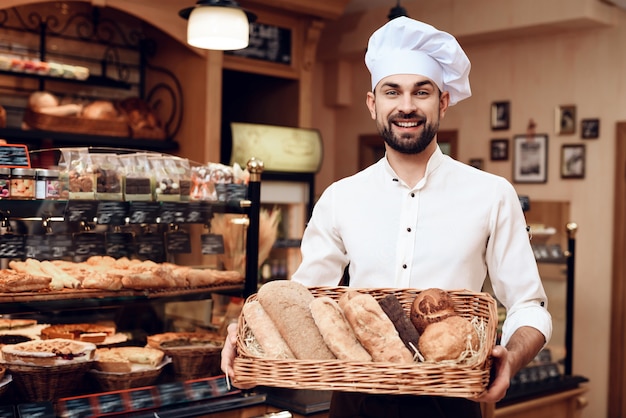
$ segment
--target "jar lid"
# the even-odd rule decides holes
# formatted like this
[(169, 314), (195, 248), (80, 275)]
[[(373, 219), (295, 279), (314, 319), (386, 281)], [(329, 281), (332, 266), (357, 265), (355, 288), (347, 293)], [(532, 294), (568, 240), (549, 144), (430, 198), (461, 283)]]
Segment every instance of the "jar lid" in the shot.
[(36, 172), (36, 170), (35, 169), (25, 168), (13, 168), (12, 173), (13, 175), (30, 176), (34, 176)]
[(37, 176), (40, 177), (58, 177), (59, 175), (59, 170), (51, 169), (36, 169)]

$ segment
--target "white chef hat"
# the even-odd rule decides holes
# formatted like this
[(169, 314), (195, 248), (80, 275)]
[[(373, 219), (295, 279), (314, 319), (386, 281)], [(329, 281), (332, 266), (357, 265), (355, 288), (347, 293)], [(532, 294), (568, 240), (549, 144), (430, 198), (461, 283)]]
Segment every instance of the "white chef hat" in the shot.
[(469, 76), (471, 65), (468, 58), (455, 38), (448, 33), (439, 30), (430, 25), (403, 16), (391, 20), (379, 29), (370, 37), (365, 58), (365, 63), (371, 74), (372, 92), (380, 80), (390, 75), (401, 74), (418, 74), (429, 78), (434, 81), (441, 91), (448, 91), (450, 95), (450, 106), (455, 104), (471, 95)]

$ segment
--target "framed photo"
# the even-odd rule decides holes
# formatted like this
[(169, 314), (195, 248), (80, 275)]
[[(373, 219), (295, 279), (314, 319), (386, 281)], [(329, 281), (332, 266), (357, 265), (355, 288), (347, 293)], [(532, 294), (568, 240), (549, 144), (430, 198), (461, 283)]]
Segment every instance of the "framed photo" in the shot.
[(585, 177), (585, 173), (586, 153), (584, 144), (563, 144), (561, 150), (561, 178), (581, 179)]
[(483, 170), (484, 166), (484, 160), (481, 158), (473, 158), (469, 160), (469, 165), (480, 170)]
[(596, 118), (592, 119), (582, 119), (581, 124), (581, 137), (584, 139), (597, 139), (599, 136), (600, 121)]
[(509, 156), (509, 139), (492, 139), (490, 143), (490, 159), (493, 161), (504, 161), (508, 160)]
[(491, 106), (491, 130), (505, 130), (509, 129), (510, 121), (510, 102), (506, 101), (500, 101), (496, 102), (493, 102)]
[(563, 106), (558, 106), (555, 113), (555, 129), (556, 133), (561, 135), (570, 134), (574, 134), (576, 131), (576, 106), (572, 105), (565, 105)]
[(548, 140), (548, 136), (544, 134), (537, 134), (535, 135), (518, 135), (514, 137), (513, 170), (513, 181), (517, 183), (547, 183)]

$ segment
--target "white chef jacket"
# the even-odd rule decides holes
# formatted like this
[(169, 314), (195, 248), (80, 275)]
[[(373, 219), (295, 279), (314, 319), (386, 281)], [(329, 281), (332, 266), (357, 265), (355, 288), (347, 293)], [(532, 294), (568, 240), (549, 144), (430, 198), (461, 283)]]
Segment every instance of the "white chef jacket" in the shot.
[(508, 309), (501, 342), (504, 346), (513, 332), (521, 326), (532, 326), (544, 334), (547, 343), (551, 337), (552, 323), (547, 307), (547, 298), (540, 279), (526, 228), (526, 223), (517, 193), (507, 180), (459, 162), (443, 154), (438, 147), (428, 162), (425, 177), (412, 189), (396, 175), (385, 157), (363, 171), (334, 183), (326, 189), (316, 204), (301, 241), (302, 263), (291, 278), (308, 286), (337, 286), (345, 268), (349, 263), (350, 286), (358, 288), (410, 288), (423, 289), (434, 287), (450, 290), (466, 289), (477, 292), (481, 291), (485, 278), (489, 275), (496, 298)]

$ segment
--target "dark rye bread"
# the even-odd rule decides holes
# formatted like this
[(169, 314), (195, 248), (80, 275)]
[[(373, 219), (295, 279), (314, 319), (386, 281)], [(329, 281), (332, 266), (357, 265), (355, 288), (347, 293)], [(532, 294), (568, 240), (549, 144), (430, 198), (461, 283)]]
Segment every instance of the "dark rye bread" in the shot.
[(271, 318), (278, 330), (297, 359), (331, 360), (336, 358), (326, 344), (314, 320), (309, 307), (314, 297), (307, 287), (297, 282), (289, 280), (275, 280), (262, 285), (257, 294), (257, 299), (267, 314)]
[(404, 310), (401, 304), (396, 296), (391, 294), (379, 299), (379, 304), (383, 310), (392, 321), (406, 347), (413, 353), (417, 348), (420, 335), (419, 333), (411, 321), (409, 315)]

